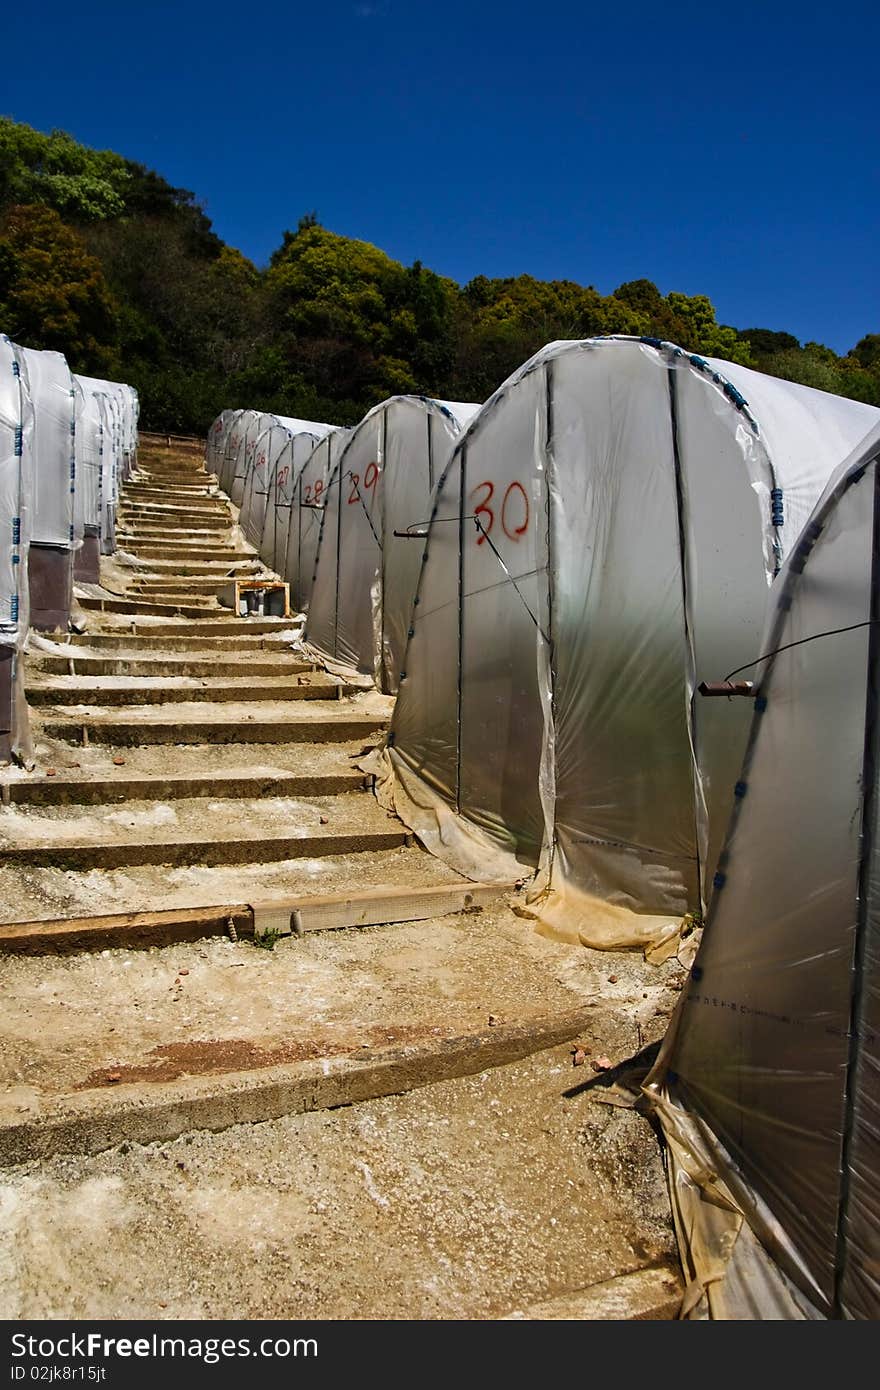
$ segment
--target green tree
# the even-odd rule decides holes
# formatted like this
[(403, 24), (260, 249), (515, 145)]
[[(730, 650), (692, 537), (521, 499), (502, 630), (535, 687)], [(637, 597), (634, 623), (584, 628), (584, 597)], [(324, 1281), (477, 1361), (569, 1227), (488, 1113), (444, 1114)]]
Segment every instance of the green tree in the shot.
[(75, 220), (90, 221), (121, 215), (125, 209), (125, 198), (130, 179), (127, 163), (121, 156), (108, 151), (94, 151), (80, 144), (63, 131), (54, 130), (48, 135), (0, 116), (0, 206), (20, 204), (44, 204)]
[(749, 341), (741, 339), (734, 328), (717, 324), (714, 307), (706, 295), (688, 296), (678, 292), (670, 292), (666, 297), (667, 304), (684, 328), (684, 338), (678, 345), (692, 352), (723, 359), (745, 365), (753, 365), (753, 359)]
[(74, 371), (99, 372), (116, 369), (118, 329), (116, 310), (99, 261), (90, 254), (80, 235), (62, 222), (57, 212), (45, 206), (18, 206), (7, 210), (0, 220), (0, 322), (8, 335), (28, 346), (63, 352)]

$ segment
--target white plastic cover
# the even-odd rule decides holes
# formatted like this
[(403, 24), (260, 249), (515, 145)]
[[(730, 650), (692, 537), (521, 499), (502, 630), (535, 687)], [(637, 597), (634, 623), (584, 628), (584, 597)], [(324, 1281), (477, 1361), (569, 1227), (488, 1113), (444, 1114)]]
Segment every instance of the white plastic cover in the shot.
[(305, 640), (332, 659), (367, 674), (388, 694), (396, 691), (421, 564), (423, 537), (431, 518), (432, 492), (462, 428), (478, 411), (478, 405), (459, 405), (413, 396), (399, 396), (379, 404), (353, 431), (326, 485), (314, 585), (305, 632)]
[(247, 539), (258, 551), (262, 559), (275, 570), (276, 546), (280, 549), (281, 557), (285, 554), (293, 483), (319, 441), (319, 436), (310, 431), (292, 432), (286, 425), (277, 424), (262, 432), (256, 442), (251, 469), (246, 479), (239, 518), (239, 523)]
[(75, 437), (76, 481), (74, 520), (76, 539), (81, 540), (87, 527), (94, 528), (100, 535), (101, 521), (103, 453), (105, 408), (101, 396), (86, 385), (82, 378), (74, 374), (76, 409), (76, 433)]
[[(591, 945), (616, 947), (646, 944), (668, 931), (668, 919), (700, 907), (708, 894), (748, 731), (747, 701), (699, 701), (695, 689), (753, 658), (758, 650), (771, 582), (793, 530), (785, 519), (790, 480), (798, 515), (880, 411), (750, 372), (769, 423), (768, 432), (726, 370), (656, 341), (611, 338), (552, 344), (527, 363), (487, 402), (464, 435), (438, 488), (391, 735), (392, 757), (509, 856), (512, 875), (540, 865), (533, 907), (547, 930)], [(799, 442), (809, 437), (809, 454), (790, 446), (784, 427), (787, 411)], [(447, 825), (443, 852), (456, 864), (459, 851)]]
[[(695, 1193), (704, 1191), (702, 1151), (711, 1148), (714, 1170), (734, 1194), (740, 1211), (785, 1273), (825, 1316), (876, 1319), (880, 1314), (880, 941), (880, 708), (880, 426), (830, 483), (773, 589), (773, 603), (754, 676), (757, 688), (750, 737), (702, 943), (648, 1093), (659, 1098), (662, 1123), (678, 1147)], [(708, 1292), (706, 1250), (713, 1250), (710, 1206), (685, 1191), (693, 1218), (680, 1224), (684, 1260), (693, 1270), (698, 1296)], [(734, 1245), (731, 1236), (716, 1251), (722, 1276)], [(731, 1316), (776, 1316), (771, 1309), (733, 1310)]]
[(79, 375), (78, 380), (85, 389), (102, 398), (103, 427), (101, 489), (101, 526), (102, 550), (108, 554), (114, 549), (115, 519), (120, 483), (130, 475), (135, 462), (137, 443), (137, 426), (139, 406), (137, 392), (127, 384)]
[(209, 430), (206, 445), (206, 472), (211, 473), (217, 473), (222, 459), (227, 436), (232, 425), (233, 420), (238, 412), (228, 409), (221, 412), (219, 416), (214, 420)]
[(74, 545), (75, 449), (75, 401), (73, 379), (64, 356), (56, 352), (20, 348), (34, 411), (34, 491), (31, 542), (70, 548)]
[(244, 431), (251, 412), (239, 409), (232, 412), (225, 425), (222, 437), (222, 445), (217, 457), (215, 470), (218, 474), (219, 485), (228, 494), (238, 452), (242, 443)]
[(337, 464), (351, 432), (347, 429), (336, 429), (322, 439), (312, 450), (299, 471), (293, 478), (286, 528), (286, 543), (282, 538), (284, 522), (283, 503), (275, 553), (278, 557), (272, 567), (289, 582), (291, 606), (302, 612), (308, 611), (312, 593), (327, 481)]
[(266, 429), (279, 424), (293, 434), (305, 433), (319, 439), (328, 434), (333, 427), (324, 423), (312, 422), (253, 411), (246, 411), (234, 427), (234, 432), (240, 434), (239, 442), (232, 455), (227, 477), (229, 482), (223, 487), (235, 505), (240, 507), (255, 461), (257, 440)]
[(21, 650), (28, 631), (29, 597), (27, 574), (32, 515), (33, 475), (33, 413), (26, 375), (22, 368), (23, 351), (4, 335), (0, 335), (0, 536), (0, 645)]

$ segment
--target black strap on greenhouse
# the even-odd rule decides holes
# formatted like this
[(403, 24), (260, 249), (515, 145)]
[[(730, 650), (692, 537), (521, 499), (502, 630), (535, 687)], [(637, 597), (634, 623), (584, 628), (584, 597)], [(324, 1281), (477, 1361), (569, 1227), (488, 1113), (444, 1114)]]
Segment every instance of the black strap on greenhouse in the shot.
[[(458, 573), (458, 621), (457, 680), (456, 745), (456, 812), (461, 813), (461, 754), (462, 720), (463, 637), (464, 612), (464, 532), (467, 456), (467, 443), (462, 443), (459, 459), (459, 518)], [(423, 565), (428, 559), (427, 545), (423, 555)]]
[(876, 781), (880, 764), (880, 722), (878, 718), (878, 675), (880, 671), (880, 504), (880, 463), (874, 462), (874, 481), (870, 613), (864, 743), (861, 781), (862, 809), (856, 926), (852, 951), (850, 1010), (848, 1033), (849, 1044), (844, 1087), (844, 1106), (833, 1301), (833, 1317), (844, 1318), (843, 1298), (850, 1260), (850, 1204), (856, 1103), (862, 1072), (863, 1041), (866, 1019), (868, 947), (871, 903), (871, 865), (877, 829)]
[[(360, 502), (375, 540), (380, 551), (380, 554), (384, 552), (383, 542), (377, 533), (359, 488), (357, 476), (350, 469), (344, 477), (349, 478), (353, 481), (354, 490)], [(340, 504), (341, 502), (341, 492), (340, 494)]]
[[(542, 637), (549, 642), (549, 637), (540, 626), (537, 618), (529, 606), (514, 577), (510, 572), (489, 534), (485, 529), (477, 515), (465, 513), (461, 516), (434, 519), (427, 522), (413, 522), (404, 530), (393, 530), (393, 536), (402, 539), (428, 539), (430, 532), (430, 527), (447, 522), (473, 521), (477, 530), (486, 541), (504, 573), (514, 588), (527, 613)], [(416, 530), (412, 528), (427, 526), (429, 530)]]
[(724, 678), (725, 683), (730, 681), (732, 677), (786, 651), (808, 644), (823, 638), (839, 635), (872, 626), (880, 622), (880, 618), (872, 618), (858, 623), (820, 632), (777, 647), (729, 673)]
[[(554, 556), (551, 499), (555, 478), (553, 373), (552, 361), (545, 364), (545, 396), (546, 430), (544, 451), (545, 471), (546, 541), (547, 569), (547, 635), (543, 634), (548, 647), (548, 666), (550, 673), (550, 715), (552, 727), (552, 736), (555, 740), (557, 725), (557, 678), (553, 620), (554, 616)], [(548, 872), (552, 872), (555, 865), (557, 842), (556, 800), (554, 795), (552, 832), (550, 838)]]

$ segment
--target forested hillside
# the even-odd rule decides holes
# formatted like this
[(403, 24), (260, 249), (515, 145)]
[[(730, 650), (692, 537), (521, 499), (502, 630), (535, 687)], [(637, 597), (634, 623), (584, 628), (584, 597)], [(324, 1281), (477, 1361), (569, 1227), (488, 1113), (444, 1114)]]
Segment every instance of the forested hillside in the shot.
[(90, 150), (60, 131), (47, 135), (0, 117), (0, 330), (26, 345), (63, 351), (74, 371), (126, 380), (141, 394), (142, 428), (202, 433), (222, 407), (244, 405), (314, 419), (353, 424), (376, 402), (398, 392), (419, 392), (457, 400), (482, 400), (516, 367), (549, 340), (612, 333), (649, 334), (800, 382), (880, 405), (880, 333), (868, 333), (843, 358), (819, 343), (802, 343), (786, 332), (719, 325), (708, 297), (660, 292), (649, 279), (627, 282), (608, 296), (570, 281), (476, 278), (463, 287), (416, 262), (407, 268), (368, 243), (336, 235), (306, 214), (295, 231), (286, 231), (267, 268), (258, 268), (217, 236), (193, 193), (173, 187), (158, 174), (113, 152)]

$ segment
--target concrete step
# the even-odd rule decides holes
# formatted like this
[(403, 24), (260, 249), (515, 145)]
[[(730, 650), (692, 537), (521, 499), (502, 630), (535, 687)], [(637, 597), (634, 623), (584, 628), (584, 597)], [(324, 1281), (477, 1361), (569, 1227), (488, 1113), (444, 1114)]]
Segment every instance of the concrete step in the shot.
[[(257, 558), (257, 551), (240, 537), (234, 537), (230, 528), (221, 529), (217, 528), (209, 529), (192, 528), (190, 532), (170, 537), (164, 528), (149, 528), (136, 526), (132, 528), (120, 527), (116, 534), (117, 548), (135, 549), (178, 547), (184, 550), (203, 549), (222, 552), (223, 557), (231, 551), (246, 558)], [(176, 551), (172, 549), (168, 558), (174, 558)]]
[(89, 708), (54, 710), (41, 721), (43, 736), (73, 743), (101, 743), (119, 747), (166, 744), (291, 743), (325, 743), (363, 739), (387, 728), (388, 715), (347, 710), (337, 702), (308, 701), (267, 707), (266, 703), (251, 707), (205, 709), (196, 704), (179, 707), (143, 706), (134, 714)]
[(196, 618), (207, 618), (216, 611), (218, 618), (224, 616), (224, 610), (219, 607), (215, 609), (205, 606), (167, 604), (134, 599), (82, 597), (78, 599), (79, 606), (86, 611), (92, 611), (135, 615), (142, 614), (150, 614), (158, 616), (172, 616), (177, 615)]
[(241, 627), (246, 623), (245, 636), (239, 636), (238, 631), (219, 637), (196, 635), (186, 637), (187, 627), (181, 624), (168, 624), (163, 626), (161, 634), (153, 635), (148, 627), (140, 627), (136, 634), (127, 634), (123, 628), (115, 635), (107, 632), (79, 634), (58, 645), (73, 652), (85, 648), (104, 653), (131, 652), (145, 655), (163, 652), (175, 653), (190, 652), (195, 655), (216, 652), (229, 657), (231, 653), (241, 651), (282, 655), (290, 652), (289, 643), (270, 633), (246, 635), (254, 620), (240, 619)]
[(229, 564), (222, 558), (208, 561), (189, 561), (178, 559), (166, 560), (158, 557), (149, 557), (149, 569), (132, 571), (138, 578), (161, 579), (211, 578), (217, 580), (234, 577), (245, 578), (259, 571), (254, 562), (254, 557), (247, 557)]
[(170, 511), (186, 512), (194, 506), (199, 508), (206, 507), (226, 513), (229, 511), (229, 500), (225, 493), (203, 489), (184, 492), (177, 496), (173, 495), (180, 490), (172, 487), (158, 486), (151, 495), (133, 495), (124, 488), (119, 499), (120, 506), (140, 511), (155, 512), (163, 514)]
[(192, 486), (164, 486), (142, 482), (127, 482), (122, 490), (121, 499), (125, 502), (194, 502), (201, 506), (203, 502), (218, 502), (220, 495), (215, 488), (211, 489), (207, 484), (192, 484)]
[(163, 802), (170, 800), (201, 798), (295, 798), (351, 794), (365, 790), (365, 775), (356, 771), (252, 773), (231, 771), (221, 773), (139, 776), (126, 775), (122, 768), (114, 769), (116, 777), (86, 776), (70, 772), (27, 782), (13, 782), (8, 788), (10, 805), (102, 805), (127, 801)]
[[(340, 790), (351, 791), (353, 777), (357, 786), (370, 779), (359, 768), (365, 751), (377, 742), (377, 734), (348, 741), (276, 744), (231, 743), (214, 745), (208, 750), (203, 744), (179, 745), (170, 753), (167, 745), (130, 745), (119, 751), (109, 744), (39, 743), (36, 765), (29, 771), (9, 764), (0, 775), (3, 801), (50, 805), (92, 800), (91, 784), (123, 789), (121, 799), (132, 799), (127, 785), (146, 784), (156, 789), (165, 783), (175, 788), (174, 799), (186, 794), (179, 789), (189, 784), (197, 788), (191, 795), (202, 796), (204, 788), (216, 783), (219, 795), (232, 795), (219, 789), (246, 782), (262, 786), (302, 779), (302, 795), (335, 794), (335, 789), (323, 790), (318, 784), (340, 780)], [(81, 796), (75, 790), (81, 783), (86, 789)], [(304, 784), (315, 784), (316, 790), (308, 792)], [(0, 901), (0, 921), (4, 915)]]
[[(295, 678), (299, 674), (316, 670), (315, 664), (292, 656), (284, 659), (271, 655), (231, 655), (232, 648), (228, 647), (211, 659), (197, 659), (189, 655), (148, 656), (132, 651), (118, 655), (32, 656), (27, 659), (27, 670), (63, 675), (83, 676), (152, 677), (224, 677), (241, 678), (249, 676)], [(71, 661), (75, 669), (70, 670)]]
[(242, 550), (229, 545), (204, 545), (200, 543), (154, 542), (140, 542), (118, 537), (118, 547), (129, 552), (138, 559), (151, 565), (156, 560), (165, 561), (170, 565), (178, 560), (189, 565), (200, 563), (231, 566), (248, 562), (257, 558), (254, 552)]
[(229, 504), (225, 497), (217, 496), (205, 496), (188, 501), (172, 498), (166, 501), (144, 501), (131, 498), (123, 494), (120, 500), (120, 511), (130, 515), (161, 518), (168, 516), (186, 516), (193, 512), (205, 512), (214, 513), (219, 517), (228, 518), (230, 514)]
[(26, 698), (32, 707), (52, 706), (102, 708), (114, 706), (155, 705), (196, 702), (243, 703), (274, 701), (284, 702), (337, 699), (352, 692), (352, 687), (318, 672), (277, 677), (190, 677), (181, 675), (144, 677), (71, 675), (40, 678), (40, 672), (34, 672), (26, 684)]
[(228, 519), (193, 515), (170, 518), (167, 522), (160, 518), (140, 518), (127, 513), (120, 518), (120, 527), (117, 533), (117, 546), (120, 534), (136, 539), (146, 540), (164, 537), (178, 542), (182, 539), (197, 539), (220, 538), (221, 542), (227, 543), (231, 535), (232, 522)]
[(232, 523), (228, 517), (216, 516), (212, 513), (205, 513), (197, 516), (191, 513), (185, 517), (175, 516), (166, 522), (164, 519), (155, 517), (142, 517), (126, 512), (119, 517), (119, 528), (123, 533), (146, 537), (147, 534), (164, 535), (170, 532), (188, 534), (197, 531), (229, 533)]
[(185, 637), (196, 639), (203, 637), (213, 639), (217, 637), (244, 639), (289, 633), (295, 629), (296, 623), (291, 619), (264, 617), (234, 617), (225, 609), (226, 618), (190, 619), (185, 621), (161, 620), (152, 616), (145, 617), (140, 621), (135, 617), (128, 623), (108, 628), (100, 632), (77, 634), (70, 639), (72, 645), (89, 645), (97, 640), (103, 646), (105, 639), (113, 642), (130, 634), (140, 640)]
[(261, 581), (266, 584), (277, 584), (281, 581), (274, 575), (253, 571), (244, 576), (232, 576), (228, 574), (200, 576), (184, 576), (178, 579), (164, 578), (160, 576), (131, 580), (126, 590), (126, 596), (152, 598), (182, 595), (191, 595), (197, 598), (214, 595), (230, 586), (235, 578)]
[[(131, 580), (126, 589), (126, 596), (156, 600), (168, 601), (182, 597), (197, 601), (216, 594), (228, 587), (233, 581), (233, 576), (219, 575), (217, 576), (189, 576), (176, 580), (162, 577)], [(277, 583), (277, 579), (261, 576), (267, 582)]]
[[(129, 512), (137, 512), (159, 510), (164, 513), (173, 509), (185, 512), (206, 510), (228, 515), (228, 507), (215, 495), (204, 493), (181, 494), (157, 489), (153, 499), (147, 498), (143, 494), (135, 496), (125, 492), (120, 499), (120, 509)], [(160, 501), (159, 497), (164, 497), (166, 501)]]
[(197, 525), (232, 525), (232, 518), (228, 507), (220, 506), (208, 498), (203, 506), (162, 506), (158, 502), (148, 506), (143, 503), (122, 502), (117, 515), (128, 524), (157, 525), (164, 527), (165, 523), (187, 523), (191, 521)]
[(255, 552), (242, 550), (240, 543), (234, 543), (228, 529), (205, 530), (194, 528), (181, 532), (162, 529), (149, 532), (135, 528), (118, 531), (116, 537), (117, 547), (139, 554), (143, 551), (166, 554), (172, 559), (177, 553), (176, 547), (183, 547), (185, 552), (204, 548), (220, 552), (224, 556), (231, 551), (247, 558), (254, 558)]
[(382, 810), (371, 796), (338, 798), (256, 799), (243, 805), (239, 799), (213, 801), (206, 820), (204, 799), (184, 799), (171, 803), (129, 802), (123, 811), (93, 807), (85, 815), (68, 806), (42, 807), (38, 810), (8, 808), (0, 817), (0, 863), (85, 870), (150, 864), (220, 866), (391, 850), (406, 845), (412, 838), (402, 824)]

